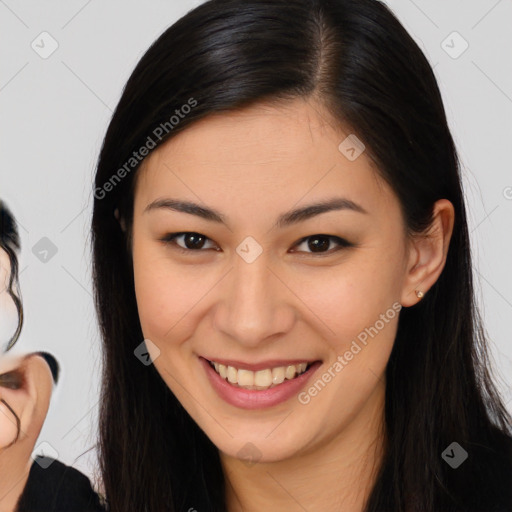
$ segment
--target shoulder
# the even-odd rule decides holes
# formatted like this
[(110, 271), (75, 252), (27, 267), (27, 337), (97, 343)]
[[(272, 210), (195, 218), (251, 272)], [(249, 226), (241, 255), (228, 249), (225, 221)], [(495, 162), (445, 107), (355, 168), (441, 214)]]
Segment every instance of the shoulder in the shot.
[(31, 467), (27, 483), (17, 506), (17, 512), (45, 512), (49, 511), (56, 512), (104, 512), (98, 496), (94, 491), (88, 478), (78, 470), (59, 461), (48, 457), (37, 457)]

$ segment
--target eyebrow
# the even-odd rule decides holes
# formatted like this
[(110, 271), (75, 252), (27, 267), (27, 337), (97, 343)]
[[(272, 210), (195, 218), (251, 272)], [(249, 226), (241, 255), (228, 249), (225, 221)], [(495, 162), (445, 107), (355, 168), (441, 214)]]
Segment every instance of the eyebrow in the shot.
[[(346, 198), (340, 197), (335, 197), (330, 199), (288, 211), (280, 215), (274, 226), (274, 227), (283, 228), (307, 220), (316, 216), (330, 211), (343, 210), (347, 210), (365, 214), (369, 214), (363, 207), (352, 201)], [(206, 220), (227, 225), (226, 217), (217, 210), (199, 205), (193, 202), (168, 198), (156, 200), (147, 205), (144, 212), (161, 209), (167, 209), (175, 211), (194, 215)]]

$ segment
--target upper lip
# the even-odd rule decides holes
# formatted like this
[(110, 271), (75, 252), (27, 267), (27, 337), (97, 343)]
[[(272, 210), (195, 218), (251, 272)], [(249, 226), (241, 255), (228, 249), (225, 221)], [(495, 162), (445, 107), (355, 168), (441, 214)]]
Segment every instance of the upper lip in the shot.
[(244, 369), (254, 371), (284, 366), (295, 365), (302, 363), (307, 363), (308, 365), (319, 360), (316, 359), (289, 359), (291, 360), (276, 359), (268, 360), (257, 363), (249, 363), (241, 361), (212, 357), (214, 358), (204, 357), (207, 361), (219, 363), (227, 366), (231, 366), (240, 369)]

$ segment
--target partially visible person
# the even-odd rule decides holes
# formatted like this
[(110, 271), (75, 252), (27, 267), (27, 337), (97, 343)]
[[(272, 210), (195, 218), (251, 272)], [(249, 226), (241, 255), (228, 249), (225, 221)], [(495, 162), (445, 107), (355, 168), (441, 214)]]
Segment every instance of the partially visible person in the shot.
[(18, 232), (15, 220), (13, 216), (4, 203), (0, 199), (0, 346), (6, 343), (5, 350), (9, 350), (16, 342), (21, 332), (23, 321), (23, 311), (18, 281), (18, 262), (17, 253), (20, 248), (20, 244)]
[(53, 386), (59, 380), (59, 365), (54, 356), (46, 352), (37, 352), (15, 355), (10, 351), (19, 339), (23, 322), (23, 310), (18, 283), (18, 252), (21, 248), (14, 218), (4, 203), (0, 200), (0, 262), (1, 266), (0, 283), (0, 344), (6, 343), (6, 349), (0, 354), (0, 512), (93, 511), (103, 511), (99, 498), (92, 488), (89, 479), (77, 470), (56, 460), (43, 457), (32, 458), (32, 454), (48, 412)]

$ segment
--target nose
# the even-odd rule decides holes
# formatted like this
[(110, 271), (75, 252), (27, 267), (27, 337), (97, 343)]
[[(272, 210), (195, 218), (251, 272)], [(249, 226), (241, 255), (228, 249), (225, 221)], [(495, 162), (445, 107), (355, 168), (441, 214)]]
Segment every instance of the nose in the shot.
[(249, 348), (255, 347), (290, 331), (295, 320), (296, 315), (291, 298), (293, 294), (279, 277), (275, 269), (270, 267), (266, 258), (262, 255), (250, 264), (237, 257), (222, 289), (220, 303), (216, 309), (214, 324), (215, 328), (224, 335)]

